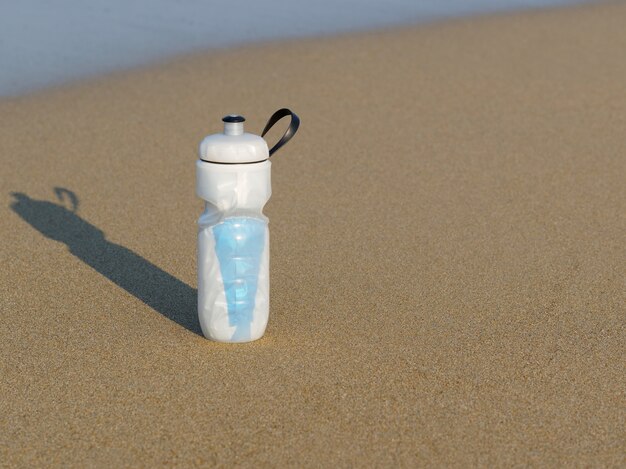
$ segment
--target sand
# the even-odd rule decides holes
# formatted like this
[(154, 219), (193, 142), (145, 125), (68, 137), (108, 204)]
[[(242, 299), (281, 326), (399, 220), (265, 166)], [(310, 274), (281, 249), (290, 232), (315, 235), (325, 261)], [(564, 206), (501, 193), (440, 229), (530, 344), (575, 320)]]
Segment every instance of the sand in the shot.
[[(0, 235), (0, 356), (0, 461), (9, 466), (133, 467), (215, 465), (324, 467), (335, 466), (617, 466), (625, 464), (626, 218), (626, 7), (625, 3), (459, 20), (428, 26), (210, 52), (0, 102)], [(196, 317), (195, 222), (203, 206), (194, 194), (194, 165), (199, 139), (221, 129), (220, 116), (234, 111), (246, 115), (248, 131), (259, 132), (275, 108), (292, 107), (303, 118), (300, 132), (273, 160), (273, 197), (266, 210), (271, 222), (271, 319), (265, 338), (248, 345), (222, 345), (201, 338)]]

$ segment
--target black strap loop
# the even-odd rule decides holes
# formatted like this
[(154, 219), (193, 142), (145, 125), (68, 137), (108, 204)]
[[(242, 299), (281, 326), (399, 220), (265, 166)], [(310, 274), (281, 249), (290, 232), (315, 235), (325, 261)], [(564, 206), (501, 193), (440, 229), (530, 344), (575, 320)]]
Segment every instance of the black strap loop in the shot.
[(286, 108), (282, 108), (275, 112), (268, 121), (261, 135), (263, 137), (278, 121), (287, 116), (291, 116), (291, 121), (288, 128), (280, 140), (269, 151), (270, 156), (287, 143), (296, 133), (300, 124), (300, 120), (298, 116), (290, 110)]

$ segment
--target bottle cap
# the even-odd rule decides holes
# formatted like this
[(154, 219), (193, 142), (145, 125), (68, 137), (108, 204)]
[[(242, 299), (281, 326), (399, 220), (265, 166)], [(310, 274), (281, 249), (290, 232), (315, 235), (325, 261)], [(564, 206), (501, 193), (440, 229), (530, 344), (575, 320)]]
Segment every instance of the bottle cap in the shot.
[(237, 114), (230, 114), (223, 117), (224, 127), (223, 133), (209, 135), (200, 143), (199, 154), (201, 160), (212, 163), (231, 164), (257, 163), (269, 159), (269, 150), (266, 142), (262, 137), (254, 134), (245, 133), (244, 128), (245, 117)]

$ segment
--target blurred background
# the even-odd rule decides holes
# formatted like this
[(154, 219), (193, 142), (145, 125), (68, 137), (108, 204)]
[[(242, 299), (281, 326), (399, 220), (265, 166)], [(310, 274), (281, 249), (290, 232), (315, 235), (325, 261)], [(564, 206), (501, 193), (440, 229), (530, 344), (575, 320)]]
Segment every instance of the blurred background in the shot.
[(0, 0), (0, 96), (14, 96), (53, 85), (102, 73), (146, 64), (175, 55), (210, 48), (218, 48), (257, 41), (333, 34), (364, 29), (431, 21), (444, 18), (516, 9), (522, 9), (580, 3), (574, 0), (318, 0), (314, 2), (302, 0), (234, 1), (179, 0)]

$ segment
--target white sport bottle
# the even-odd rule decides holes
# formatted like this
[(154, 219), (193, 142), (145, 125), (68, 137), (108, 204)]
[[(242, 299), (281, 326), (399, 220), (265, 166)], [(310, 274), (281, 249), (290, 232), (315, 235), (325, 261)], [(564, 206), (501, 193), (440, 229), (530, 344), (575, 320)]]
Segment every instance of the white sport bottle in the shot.
[[(299, 126), (299, 118), (290, 109), (281, 109), (272, 115), (260, 136), (244, 132), (244, 117), (237, 115), (228, 115), (223, 118), (225, 132), (207, 136), (200, 144), (199, 159), (196, 163), (196, 194), (205, 201), (205, 208), (198, 221), (198, 315), (203, 334), (210, 339), (223, 342), (247, 342), (262, 338), (267, 325), (269, 313), (269, 239), (268, 220), (262, 211), (271, 195), (270, 156), (292, 138)], [(284, 135), (270, 151), (263, 137), (276, 122), (287, 116), (291, 117), (290, 125)]]

